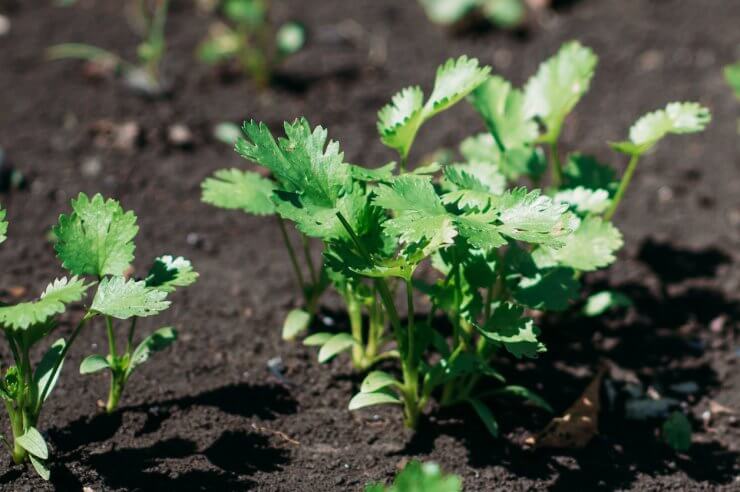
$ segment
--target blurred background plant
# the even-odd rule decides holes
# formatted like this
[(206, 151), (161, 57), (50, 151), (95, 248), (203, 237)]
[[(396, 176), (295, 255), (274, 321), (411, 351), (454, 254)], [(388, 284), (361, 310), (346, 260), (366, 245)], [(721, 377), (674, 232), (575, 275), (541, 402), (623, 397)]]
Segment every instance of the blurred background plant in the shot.
[(216, 65), (220, 64), (235, 65), (239, 71), (249, 76), (261, 88), (268, 86), (276, 67), (287, 57), (301, 49), (305, 42), (305, 32), (303, 27), (295, 22), (287, 22), (278, 27), (272, 21), (270, 0), (223, 0), (216, 8), (220, 10), (223, 20), (215, 22), (210, 26), (207, 37), (199, 46), (197, 52), (198, 58), (206, 63)]

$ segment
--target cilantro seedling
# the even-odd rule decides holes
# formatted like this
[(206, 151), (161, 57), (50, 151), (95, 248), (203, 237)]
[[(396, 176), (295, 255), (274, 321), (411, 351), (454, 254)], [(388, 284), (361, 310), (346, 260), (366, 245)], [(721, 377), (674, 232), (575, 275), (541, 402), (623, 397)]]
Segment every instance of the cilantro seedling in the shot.
[[(111, 412), (116, 409), (123, 390), (134, 370), (148, 359), (152, 353), (162, 350), (175, 341), (177, 334), (173, 327), (163, 327), (153, 332), (134, 347), (137, 319), (155, 315), (168, 308), (171, 302), (165, 298), (179, 287), (185, 287), (195, 282), (198, 276), (187, 259), (167, 255), (156, 258), (147, 276), (140, 280), (125, 277), (125, 273), (134, 258), (134, 239), (138, 231), (134, 212), (125, 212), (117, 201), (97, 195), (91, 198), (82, 193), (72, 201), (72, 214), (60, 216), (58, 225), (54, 229), (56, 240), (55, 248), (64, 268), (75, 275), (93, 277), (100, 285), (88, 311), (103, 318), (108, 339), (109, 355), (90, 355), (81, 362), (80, 373), (88, 374), (103, 370), (110, 370), (111, 382), (105, 411)], [(128, 321), (129, 325), (123, 352), (119, 353), (115, 325), (119, 321)]]
[[(494, 364), (503, 357), (534, 358), (546, 350), (530, 312), (567, 310), (580, 296), (580, 275), (613, 264), (623, 238), (610, 220), (624, 196), (639, 157), (669, 134), (701, 131), (709, 120), (709, 111), (695, 103), (673, 103), (640, 119), (630, 130), (629, 139), (611, 146), (630, 156), (630, 165), (619, 182), (613, 170), (588, 156), (573, 152), (562, 165), (557, 145), (566, 118), (589, 87), (597, 61), (592, 51), (573, 41), (544, 63), (521, 91), (474, 60), (463, 56), (440, 65), (428, 98), (418, 86), (403, 89), (377, 114), (380, 141), (397, 152), (400, 160), (372, 170), (346, 163), (338, 143), (327, 140), (327, 131), (302, 119), (284, 125), (285, 137), (275, 139), (265, 124), (246, 121), (235, 148), (243, 157), (267, 169), (269, 176), (237, 170), (223, 170), (203, 183), (203, 200), (225, 208), (240, 209), (256, 214), (275, 214), (283, 231), (285, 222), (292, 222), (303, 236), (322, 242), (324, 263), (309, 285), (322, 285), (320, 290), (307, 289), (294, 250), (288, 250), (303, 293), (321, 291), (330, 284), (346, 301), (351, 333), (313, 333), (303, 343), (318, 347), (321, 363), (349, 349), (356, 367), (365, 371), (382, 359), (398, 360), (400, 373), (371, 370), (348, 405), (351, 410), (382, 404), (401, 405), (406, 426), (413, 428), (433, 397), (443, 406), (470, 404), (494, 437), (499, 426), (489, 406), (495, 398), (516, 397), (549, 411), (545, 400), (525, 387), (509, 384)], [(416, 134), (432, 117), (467, 98), (482, 117), (489, 133), (472, 136), (460, 144), (461, 162), (409, 166)], [(284, 328), (292, 335), (308, 327), (312, 316), (291, 312)], [(523, 178), (538, 184), (549, 166), (551, 186), (544, 190), (521, 187)], [(608, 309), (619, 298), (613, 296), (587, 308), (590, 314)], [(414, 275), (422, 263), (430, 264), (437, 273), (434, 277)], [(440, 312), (450, 321), (449, 334), (433, 321)], [(425, 297), (431, 307), (425, 315), (417, 311), (418, 298)], [(317, 297), (306, 296), (309, 306), (315, 310)], [(404, 303), (395, 305), (403, 293)]]
[[(12, 440), (0, 434), (0, 439), (9, 451), (15, 463), (30, 462), (39, 475), (48, 480), (49, 472), (46, 462), (49, 456), (48, 446), (37, 427), (43, 404), (50, 395), (57, 382), (66, 353), (82, 328), (94, 314), (88, 313), (83, 316), (68, 339), (60, 338), (54, 342), (34, 367), (31, 352), (34, 346), (48, 339), (57, 327), (59, 315), (66, 311), (68, 305), (82, 300), (90, 284), (75, 276), (58, 278), (48, 285), (37, 300), (0, 306), (0, 325), (10, 348), (14, 364), (6, 368), (4, 375), (0, 376), (0, 397), (3, 401), (9, 417)], [(0, 243), (5, 242), (8, 224), (5, 220), (6, 211), (0, 209)]]
[(430, 20), (438, 24), (449, 25), (457, 23), (472, 13), (477, 12), (493, 25), (507, 29), (516, 28), (524, 22), (526, 10), (523, 0), (419, 0)]
[(462, 492), (462, 482), (461, 478), (455, 475), (444, 474), (436, 463), (422, 463), (415, 460), (408, 463), (396, 477), (390, 486), (386, 486), (380, 483), (374, 484), (370, 484), (365, 487), (365, 492)]
[(295, 22), (285, 23), (276, 29), (270, 18), (269, 0), (222, 0), (221, 9), (227, 23), (217, 22), (210, 27), (208, 36), (198, 47), (198, 56), (202, 61), (211, 64), (235, 62), (243, 72), (251, 77), (259, 87), (265, 87), (269, 84), (275, 69), (285, 58), (301, 49), (305, 41), (305, 32), (302, 26)]
[(53, 46), (46, 52), (50, 60), (78, 59), (87, 61), (122, 74), (128, 86), (137, 91), (150, 96), (158, 96), (167, 92), (169, 85), (162, 73), (161, 66), (166, 50), (165, 28), (169, 4), (169, 0), (138, 0), (136, 4), (136, 30), (141, 32), (142, 40), (137, 48), (137, 61), (133, 63), (110, 51), (92, 45), (81, 43), (66, 43)]

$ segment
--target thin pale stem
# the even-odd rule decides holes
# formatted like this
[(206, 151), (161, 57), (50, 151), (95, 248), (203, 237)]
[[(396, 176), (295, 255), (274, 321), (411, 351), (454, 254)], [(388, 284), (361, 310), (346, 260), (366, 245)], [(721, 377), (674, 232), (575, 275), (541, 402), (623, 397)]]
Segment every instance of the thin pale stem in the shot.
[(130, 325), (127, 340), (126, 354), (131, 354), (133, 347), (133, 341), (136, 327), (137, 317), (133, 317)]
[(105, 316), (106, 330), (108, 340), (109, 348), (109, 352), (112, 359), (114, 362), (117, 358), (117, 354), (115, 338), (115, 334), (113, 328), (112, 318), (109, 316)]
[(624, 196), (625, 193), (631, 181), (641, 155), (633, 154), (630, 159), (626, 170), (621, 180), (617, 191), (611, 205), (603, 217), (607, 220), (611, 220)]
[(35, 412), (37, 415), (40, 410), (41, 405), (47, 396), (52, 383), (56, 378), (56, 374), (58, 371), (72, 344), (77, 337), (87, 321), (95, 315), (89, 312), (83, 317), (78, 324), (68, 340), (67, 340), (60, 356), (55, 363), (43, 391), (39, 395), (37, 406)]
[(301, 239), (305, 258), (309, 271), (311, 277), (311, 281), (314, 286), (318, 285), (319, 281), (315, 267), (311, 256), (310, 245), (308, 238), (304, 235), (301, 235)]
[(549, 143), (549, 147), (551, 156), (551, 179), (551, 186), (556, 189), (560, 187), (563, 181), (563, 174), (562, 167), (559, 156), (558, 145), (556, 140)]
[(305, 298), (307, 294), (306, 287), (303, 274), (298, 263), (296, 255), (292, 245), (283, 220), (281, 217), (277, 216), (278, 223), (280, 228), (284, 243), (289, 255), (299, 287)]

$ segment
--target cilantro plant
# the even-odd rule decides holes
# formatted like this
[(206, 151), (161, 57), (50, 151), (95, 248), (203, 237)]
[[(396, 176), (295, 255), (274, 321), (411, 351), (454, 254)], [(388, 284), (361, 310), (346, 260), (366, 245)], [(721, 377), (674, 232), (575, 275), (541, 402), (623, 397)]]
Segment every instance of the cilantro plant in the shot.
[(247, 74), (261, 87), (267, 86), (270, 82), (274, 70), (285, 58), (301, 49), (305, 41), (305, 33), (303, 27), (294, 22), (288, 22), (276, 29), (270, 19), (270, 0), (223, 0), (221, 10), (228, 23), (216, 23), (210, 28), (208, 36), (199, 46), (198, 55), (201, 60), (210, 64), (229, 62), (236, 62), (242, 71)]
[(404, 468), (396, 477), (392, 485), (388, 486), (381, 484), (370, 484), (365, 487), (365, 492), (462, 492), (462, 482), (461, 478), (455, 475), (447, 475), (442, 472), (437, 464), (433, 463), (421, 463), (415, 460), (408, 463)]
[[(695, 103), (673, 103), (638, 120), (626, 140), (611, 145), (631, 158), (620, 181), (613, 170), (590, 157), (574, 152), (562, 166), (557, 144), (566, 117), (589, 87), (596, 63), (594, 53), (573, 41), (544, 63), (522, 92), (466, 56), (440, 66), (428, 99), (419, 87), (403, 88), (377, 115), (381, 142), (398, 152), (400, 163), (369, 169), (346, 163), (337, 143), (327, 140), (327, 131), (302, 119), (284, 125), (285, 136), (276, 140), (264, 123), (246, 122), (235, 149), (247, 159), (268, 169), (270, 177), (234, 169), (220, 172), (204, 182), (204, 200), (219, 206), (278, 216), (280, 223), (291, 220), (302, 234), (322, 241), (325, 261), (310, 283), (322, 288), (303, 292), (321, 292), (329, 283), (346, 301), (352, 333), (314, 333), (303, 343), (320, 346), (319, 361), (325, 361), (345, 350), (351, 350), (356, 367), (367, 370), (383, 358), (399, 360), (400, 375), (376, 370), (369, 372), (348, 407), (352, 410), (379, 404), (402, 405), (406, 425), (413, 428), (433, 397), (443, 406), (469, 404), (494, 436), (499, 430), (488, 401), (502, 397), (519, 397), (548, 410), (545, 400), (524, 387), (509, 384), (494, 365), (501, 357), (534, 358), (546, 350), (530, 312), (566, 310), (579, 296), (581, 274), (611, 265), (623, 240), (610, 221), (627, 190), (640, 158), (667, 134), (699, 132), (709, 120), (709, 111)], [(413, 167), (409, 165), (414, 138), (425, 122), (467, 97), (481, 115), (489, 132), (466, 139), (460, 146), (461, 162)], [(550, 167), (549, 187), (529, 190), (520, 184), (527, 181), (538, 185)], [(625, 299), (607, 295), (593, 301), (603, 313), (604, 301)], [(416, 306), (423, 297), (431, 308), (421, 314)], [(435, 319), (439, 311), (449, 322), (449, 331)], [(416, 273), (423, 264), (430, 265), (435, 273)], [(293, 266), (300, 272), (292, 251)]]
[[(0, 307), (0, 325), (11, 351), (13, 362), (0, 379), (0, 397), (5, 405), (10, 423), (12, 440), (0, 434), (0, 439), (9, 451), (14, 462), (18, 464), (30, 461), (37, 473), (45, 479), (49, 479), (49, 470), (46, 464), (49, 454), (48, 447), (37, 427), (43, 404), (50, 395), (58, 379), (64, 359), (72, 343), (81, 329), (94, 314), (88, 313), (84, 315), (71, 335), (67, 339), (61, 338), (51, 344), (41, 359), (34, 365), (31, 355), (32, 347), (47, 340), (57, 326), (59, 315), (65, 312), (68, 305), (81, 300), (90, 286), (77, 276), (69, 278), (63, 277), (52, 281), (37, 300)], [(4, 210), (0, 210), (0, 243), (5, 242), (7, 229)]]
[(167, 91), (169, 85), (163, 76), (161, 66), (166, 50), (165, 28), (169, 4), (169, 0), (138, 0), (136, 4), (137, 8), (137, 28), (143, 38), (137, 49), (137, 61), (133, 63), (126, 60), (113, 52), (91, 45), (82, 43), (66, 43), (53, 46), (48, 50), (48, 57), (53, 60), (68, 59), (81, 59), (109, 68), (122, 75), (129, 87), (145, 94), (155, 96), (163, 94)]
[[(72, 203), (72, 214), (61, 215), (54, 231), (57, 240), (55, 248), (64, 268), (76, 276), (91, 276), (98, 282), (98, 290), (88, 311), (103, 318), (108, 339), (109, 355), (90, 355), (81, 362), (80, 373), (87, 374), (103, 370), (110, 371), (111, 380), (106, 411), (111, 412), (115, 410), (125, 386), (135, 369), (149, 358), (152, 353), (163, 349), (176, 340), (176, 331), (171, 327), (158, 328), (134, 347), (137, 319), (158, 314), (170, 305), (167, 296), (176, 289), (194, 283), (198, 276), (187, 259), (167, 255), (156, 258), (147, 276), (140, 280), (127, 278), (125, 274), (134, 257), (134, 239), (138, 231), (134, 212), (125, 212), (117, 201), (105, 199), (99, 194), (91, 198), (82, 193)], [(119, 354), (115, 324), (119, 321), (128, 321), (128, 328), (123, 351)]]
[(518, 27), (523, 23), (526, 13), (524, 0), (420, 0), (421, 5), (432, 22), (445, 25), (455, 24), (475, 11), (480, 14), (488, 21), (498, 27), (509, 29)]
[(725, 78), (735, 94), (736, 98), (740, 100), (740, 61), (735, 63), (724, 68), (724, 72)]

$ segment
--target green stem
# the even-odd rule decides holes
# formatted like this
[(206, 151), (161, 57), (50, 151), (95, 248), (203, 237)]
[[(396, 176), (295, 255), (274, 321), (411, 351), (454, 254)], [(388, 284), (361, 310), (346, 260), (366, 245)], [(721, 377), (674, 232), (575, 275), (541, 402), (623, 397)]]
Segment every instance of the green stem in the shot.
[[(278, 222), (284, 242), (286, 248), (288, 252), (299, 287), (305, 298), (307, 295), (307, 291), (302, 272), (299, 266), (296, 255), (287, 232), (283, 219), (277, 215)], [(306, 299), (306, 303), (310, 300)]]
[(633, 154), (630, 159), (626, 170), (621, 180), (617, 191), (610, 207), (603, 217), (607, 220), (611, 220), (617, 209), (630, 183), (639, 161), (640, 155), (636, 154)]
[(27, 451), (17, 443), (17, 439), (25, 433), (25, 429), (23, 423), (23, 414), (21, 409), (14, 409), (11, 402), (6, 402), (6, 409), (7, 409), (11, 426), (11, 431), (13, 435), (13, 447), (11, 452), (14, 463), (19, 464), (24, 462), (27, 458)]
[(116, 348), (115, 335), (113, 328), (112, 318), (106, 315), (105, 317), (106, 329), (109, 347), (109, 351), (112, 361), (115, 362), (118, 356)]
[(417, 424), (420, 410), (419, 405), (418, 382), (418, 361), (416, 356), (415, 343), (415, 316), (413, 298), (413, 288), (411, 280), (407, 278), (406, 282), (407, 304), (408, 315), (407, 322), (407, 334), (408, 338), (407, 345), (407, 353), (405, 359), (402, 359), (402, 366), (404, 381), (404, 391), (405, 425), (409, 428), (415, 428)]
[(133, 347), (133, 341), (135, 332), (136, 324), (138, 317), (133, 317), (130, 325), (127, 340), (126, 354), (131, 354)]
[(552, 164), (551, 170), (552, 176), (551, 174), (552, 179), (551, 186), (556, 189), (560, 188), (563, 181), (563, 175), (562, 166), (559, 157), (558, 147), (557, 140), (554, 140), (549, 143), (549, 147), (551, 156)]
[(366, 369), (366, 361), (364, 348), (363, 333), (362, 311), (360, 302), (356, 298), (353, 288), (349, 285), (346, 290), (345, 299), (347, 306), (352, 337), (357, 343), (352, 348), (352, 362), (355, 368), (362, 370)]
[(304, 256), (308, 267), (311, 278), (311, 281), (314, 286), (317, 286), (319, 282), (319, 278), (317, 276), (313, 261), (312, 262), (309, 240), (305, 235), (301, 234), (301, 239), (303, 247)]
[(111, 386), (110, 384), (108, 399), (106, 405), (106, 412), (110, 414), (114, 412), (118, 405), (124, 386), (124, 378), (116, 371), (111, 373)]
[(48, 395), (52, 383), (56, 378), (56, 374), (61, 366), (62, 362), (66, 356), (71, 346), (88, 320), (95, 316), (92, 312), (87, 312), (80, 321), (73, 332), (69, 339), (67, 340), (60, 356), (55, 363), (47, 382), (37, 401), (37, 407), (34, 413), (38, 415), (41, 405)]

